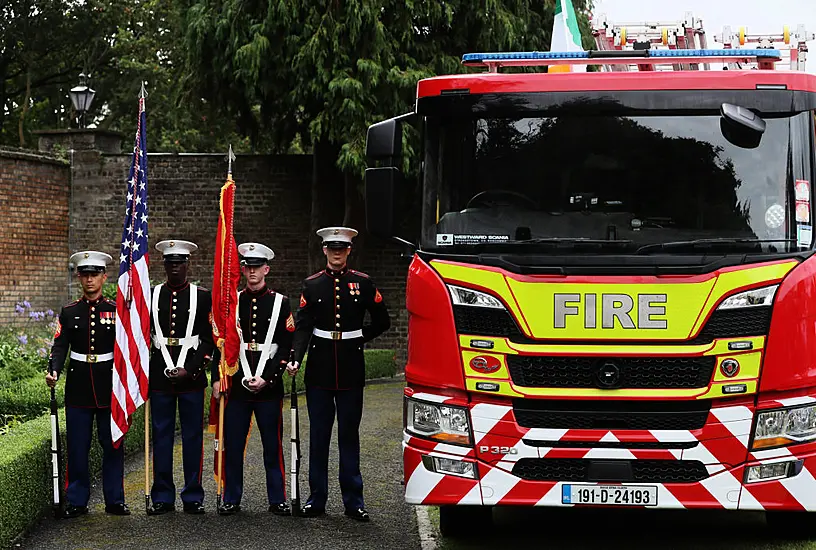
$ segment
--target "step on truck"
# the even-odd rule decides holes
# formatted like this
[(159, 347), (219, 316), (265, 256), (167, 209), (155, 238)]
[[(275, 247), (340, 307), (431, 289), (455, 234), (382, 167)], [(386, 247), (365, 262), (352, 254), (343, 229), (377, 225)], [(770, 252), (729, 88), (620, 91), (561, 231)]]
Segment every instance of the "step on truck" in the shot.
[[(778, 70), (784, 54), (773, 47), (707, 49), (677, 48), (661, 30), (662, 49), (647, 38), (586, 52), (475, 53), (463, 55), (463, 63), (484, 70), (425, 79), (418, 82), (415, 111), (374, 124), (368, 129), (365, 191), (368, 231), (412, 247), (405, 299), (409, 315), (403, 441), (405, 501), (439, 507), (442, 534), (452, 534), (490, 522), (492, 506), (621, 507), (765, 511), (770, 526), (783, 532), (816, 533), (816, 264), (813, 235), (813, 184), (816, 174), (816, 76), (803, 71), (806, 52), (796, 49), (798, 70)], [(415, 124), (422, 139), (418, 183), (403, 176), (403, 125)], [(407, 189), (421, 189), (419, 235), (400, 235), (398, 228)], [(507, 72), (506, 67), (567, 66), (570, 71)]]

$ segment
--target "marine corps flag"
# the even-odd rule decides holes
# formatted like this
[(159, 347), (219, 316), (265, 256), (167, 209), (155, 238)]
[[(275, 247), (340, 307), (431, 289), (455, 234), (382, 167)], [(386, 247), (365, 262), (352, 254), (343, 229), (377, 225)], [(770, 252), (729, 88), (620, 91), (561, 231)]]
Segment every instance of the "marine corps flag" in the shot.
[(223, 396), (217, 405), (215, 399), (211, 399), (209, 423), (211, 431), (215, 431), (215, 451), (214, 472), (218, 487), (219, 505), (221, 492), (223, 465), (223, 444), (219, 444), (223, 439), (223, 413), (226, 397), (229, 391), (230, 377), (238, 371), (239, 339), (236, 322), (237, 308), (237, 288), (241, 275), (237, 248), (233, 233), (233, 221), (235, 184), (232, 178), (231, 165), (235, 157), (230, 146), (227, 182), (221, 187), (220, 208), (215, 249), (215, 268), (213, 280), (211, 321), (213, 334), (219, 353), (220, 390)]

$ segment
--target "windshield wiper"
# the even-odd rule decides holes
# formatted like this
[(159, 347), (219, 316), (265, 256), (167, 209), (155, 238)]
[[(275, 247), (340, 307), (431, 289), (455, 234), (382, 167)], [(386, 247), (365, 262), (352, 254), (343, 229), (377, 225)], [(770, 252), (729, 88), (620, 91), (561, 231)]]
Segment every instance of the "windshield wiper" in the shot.
[(624, 248), (632, 244), (632, 240), (611, 240), (583, 238), (551, 237), (549, 238), (537, 238), (521, 240), (514, 240), (506, 241), (500, 244), (523, 244), (550, 245), (554, 248), (573, 248), (586, 246), (593, 248), (615, 247), (620, 248)]
[(662, 243), (651, 244), (642, 246), (636, 250), (635, 254), (648, 254), (654, 252), (668, 249), (683, 248), (716, 248), (740, 246), (747, 245), (753, 249), (757, 244), (778, 243), (790, 243), (796, 241), (793, 239), (762, 239), (740, 238), (715, 238), (713, 239), (701, 239), (686, 241), (673, 241)]

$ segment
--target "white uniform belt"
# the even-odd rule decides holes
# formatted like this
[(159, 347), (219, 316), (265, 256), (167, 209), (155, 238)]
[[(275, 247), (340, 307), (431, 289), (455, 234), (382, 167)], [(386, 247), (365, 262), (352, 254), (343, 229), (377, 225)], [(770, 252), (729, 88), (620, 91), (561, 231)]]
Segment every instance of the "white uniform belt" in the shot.
[(71, 351), (70, 356), (71, 359), (83, 362), (90, 363), (95, 363), (99, 362), (110, 361), (114, 359), (114, 355), (113, 352), (102, 354), (82, 354)]
[(168, 338), (153, 334), (154, 343), (158, 346), (160, 345), (169, 346), (181, 346), (188, 345), (197, 349), (199, 342), (199, 335), (195, 335), (188, 338), (176, 338), (172, 337)]
[(315, 328), (312, 334), (320, 338), (335, 340), (342, 340), (358, 338), (363, 338), (363, 332), (361, 329), (353, 331), (342, 332), (338, 331), (327, 331)]
[(246, 350), (253, 351), (264, 351), (270, 346), (264, 343), (244, 343), (242, 347)]

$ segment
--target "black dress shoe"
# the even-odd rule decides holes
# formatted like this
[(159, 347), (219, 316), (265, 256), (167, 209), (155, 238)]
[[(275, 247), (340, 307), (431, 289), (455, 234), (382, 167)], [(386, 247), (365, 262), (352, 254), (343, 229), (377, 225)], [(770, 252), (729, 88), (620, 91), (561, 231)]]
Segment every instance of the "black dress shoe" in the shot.
[(325, 514), (325, 508), (316, 508), (313, 504), (309, 503), (302, 507), (300, 516), (309, 518), (321, 516)]
[(232, 515), (236, 513), (240, 512), (241, 508), (239, 504), (225, 503), (218, 509), (218, 515)]
[(88, 509), (87, 506), (75, 506), (68, 504), (65, 508), (63, 515), (64, 518), (75, 518), (88, 513)]
[(345, 515), (349, 517), (358, 521), (365, 522), (370, 521), (370, 517), (368, 513), (365, 509), (361, 508), (355, 509), (345, 509)]
[(174, 504), (167, 503), (161, 502), (154, 502), (151, 506), (147, 511), (147, 515), (162, 515), (176, 510)]
[(197, 515), (205, 513), (205, 508), (203, 503), (184, 503), (183, 509), (185, 513), (192, 514), (197, 514)]
[(128, 507), (125, 503), (118, 503), (116, 504), (106, 505), (105, 509), (106, 513), (119, 516), (127, 516), (131, 514), (131, 513)]
[(280, 503), (271, 505), (270, 504), (268, 511), (276, 515), (281, 516), (287, 516), (291, 515), (291, 509), (287, 503)]

